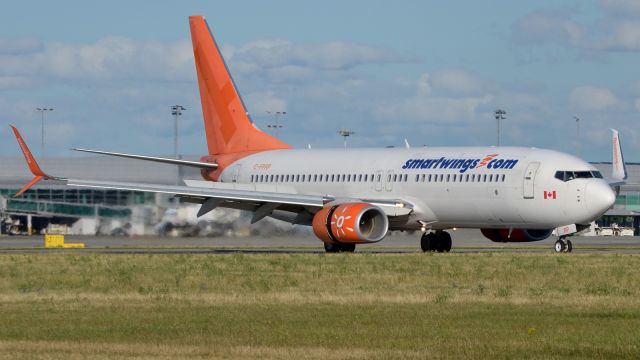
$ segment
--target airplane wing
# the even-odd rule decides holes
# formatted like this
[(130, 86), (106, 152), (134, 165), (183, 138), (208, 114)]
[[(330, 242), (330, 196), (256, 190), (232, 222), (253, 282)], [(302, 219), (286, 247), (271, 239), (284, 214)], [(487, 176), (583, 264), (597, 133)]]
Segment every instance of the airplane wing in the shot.
[[(172, 195), (180, 198), (185, 202), (202, 204), (197, 216), (201, 216), (218, 207), (234, 208), (254, 212), (253, 223), (271, 214), (274, 210), (279, 209), (301, 214), (312, 214), (331, 202), (342, 202), (355, 200), (368, 202), (382, 207), (389, 216), (403, 215), (411, 211), (413, 207), (410, 203), (399, 200), (338, 199), (329, 195), (299, 194), (293, 192), (265, 191), (256, 190), (252, 184), (235, 184), (194, 181), (187, 181), (187, 185), (163, 185), (142, 183), (116, 182), (67, 178), (50, 176), (44, 173), (37, 164), (28, 147), (22, 138), (17, 128), (12, 126), (14, 133), (29, 167), (35, 178), (30, 182), (14, 196), (19, 196), (42, 179), (62, 181), (66, 185), (75, 187), (150, 192)], [(117, 153), (119, 156), (136, 158), (140, 157)], [(301, 223), (309, 220), (301, 218)], [(164, 160), (173, 160), (158, 158)]]
[(195, 167), (203, 169), (217, 169), (219, 164), (212, 163), (192, 161), (179, 159), (175, 159), (155, 157), (148, 156), (142, 155), (130, 154), (97, 150), (76, 148), (72, 149), (75, 151), (120, 157), (141, 160), (170, 164), (186, 166)]

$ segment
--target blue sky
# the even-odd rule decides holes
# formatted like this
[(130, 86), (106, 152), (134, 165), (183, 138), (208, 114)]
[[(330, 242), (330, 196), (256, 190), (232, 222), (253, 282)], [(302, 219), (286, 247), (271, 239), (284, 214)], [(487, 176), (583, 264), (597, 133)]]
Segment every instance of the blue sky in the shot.
[(640, 111), (640, 2), (632, 0), (557, 1), (518, 2), (514, 1), (328, 1), (318, 2), (284, 1), (205, 2), (201, 1), (113, 1), (105, 2), (67, 1), (24, 1), (5, 4), (0, 17), (0, 126), (0, 150), (4, 156), (20, 154), (6, 124), (16, 123), (32, 146), (39, 149), (40, 121), (33, 108), (45, 105), (56, 109), (46, 117), (46, 155), (72, 156), (68, 149), (75, 146), (151, 154), (171, 154), (173, 150), (173, 124), (168, 108), (176, 102), (187, 107), (180, 124), (180, 153), (202, 155), (206, 150), (187, 20), (191, 14), (204, 14), (222, 49), (255, 123), (263, 129), (274, 120), (265, 111), (287, 111), (280, 137), (296, 147), (327, 147), (342, 146), (337, 131), (344, 126), (355, 131), (350, 147), (402, 146), (404, 137), (413, 145), (494, 145), (495, 136), (494, 108), (503, 108), (508, 112), (502, 131), (503, 145), (546, 147), (573, 153), (577, 152), (575, 115), (581, 118), (581, 156), (592, 161), (609, 160), (609, 126), (620, 129), (627, 160), (640, 162), (640, 132), (636, 126)]

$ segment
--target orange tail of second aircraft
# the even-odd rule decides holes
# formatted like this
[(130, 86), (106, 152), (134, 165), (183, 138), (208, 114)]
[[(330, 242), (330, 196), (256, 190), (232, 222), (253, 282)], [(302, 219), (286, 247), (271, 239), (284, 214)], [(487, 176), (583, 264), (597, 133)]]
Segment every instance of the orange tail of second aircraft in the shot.
[(221, 54), (206, 22), (202, 16), (190, 16), (189, 20), (202, 107), (209, 155), (232, 155), (236, 159), (248, 154), (267, 150), (286, 149), (291, 147), (254, 127)]

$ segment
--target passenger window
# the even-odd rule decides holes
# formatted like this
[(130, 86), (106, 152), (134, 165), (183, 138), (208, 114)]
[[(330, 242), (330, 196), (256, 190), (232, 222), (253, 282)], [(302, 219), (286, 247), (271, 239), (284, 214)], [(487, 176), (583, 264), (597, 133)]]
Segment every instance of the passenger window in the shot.
[(506, 181), (505, 180), (505, 176), (503, 173), (502, 178), (502, 182)]
[(456, 182), (457, 180), (457, 174), (454, 174), (453, 177), (453, 182)]

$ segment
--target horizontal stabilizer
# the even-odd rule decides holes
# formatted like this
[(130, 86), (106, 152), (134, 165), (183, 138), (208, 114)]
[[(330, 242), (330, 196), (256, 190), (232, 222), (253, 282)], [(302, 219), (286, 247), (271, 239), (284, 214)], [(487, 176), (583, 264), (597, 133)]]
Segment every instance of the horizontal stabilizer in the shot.
[(127, 158), (141, 160), (170, 164), (193, 167), (204, 169), (217, 169), (219, 164), (212, 163), (193, 161), (177, 159), (165, 158), (123, 153), (102, 151), (98, 150), (83, 149), (79, 148), (75, 148), (72, 150), (83, 152), (105, 155)]

